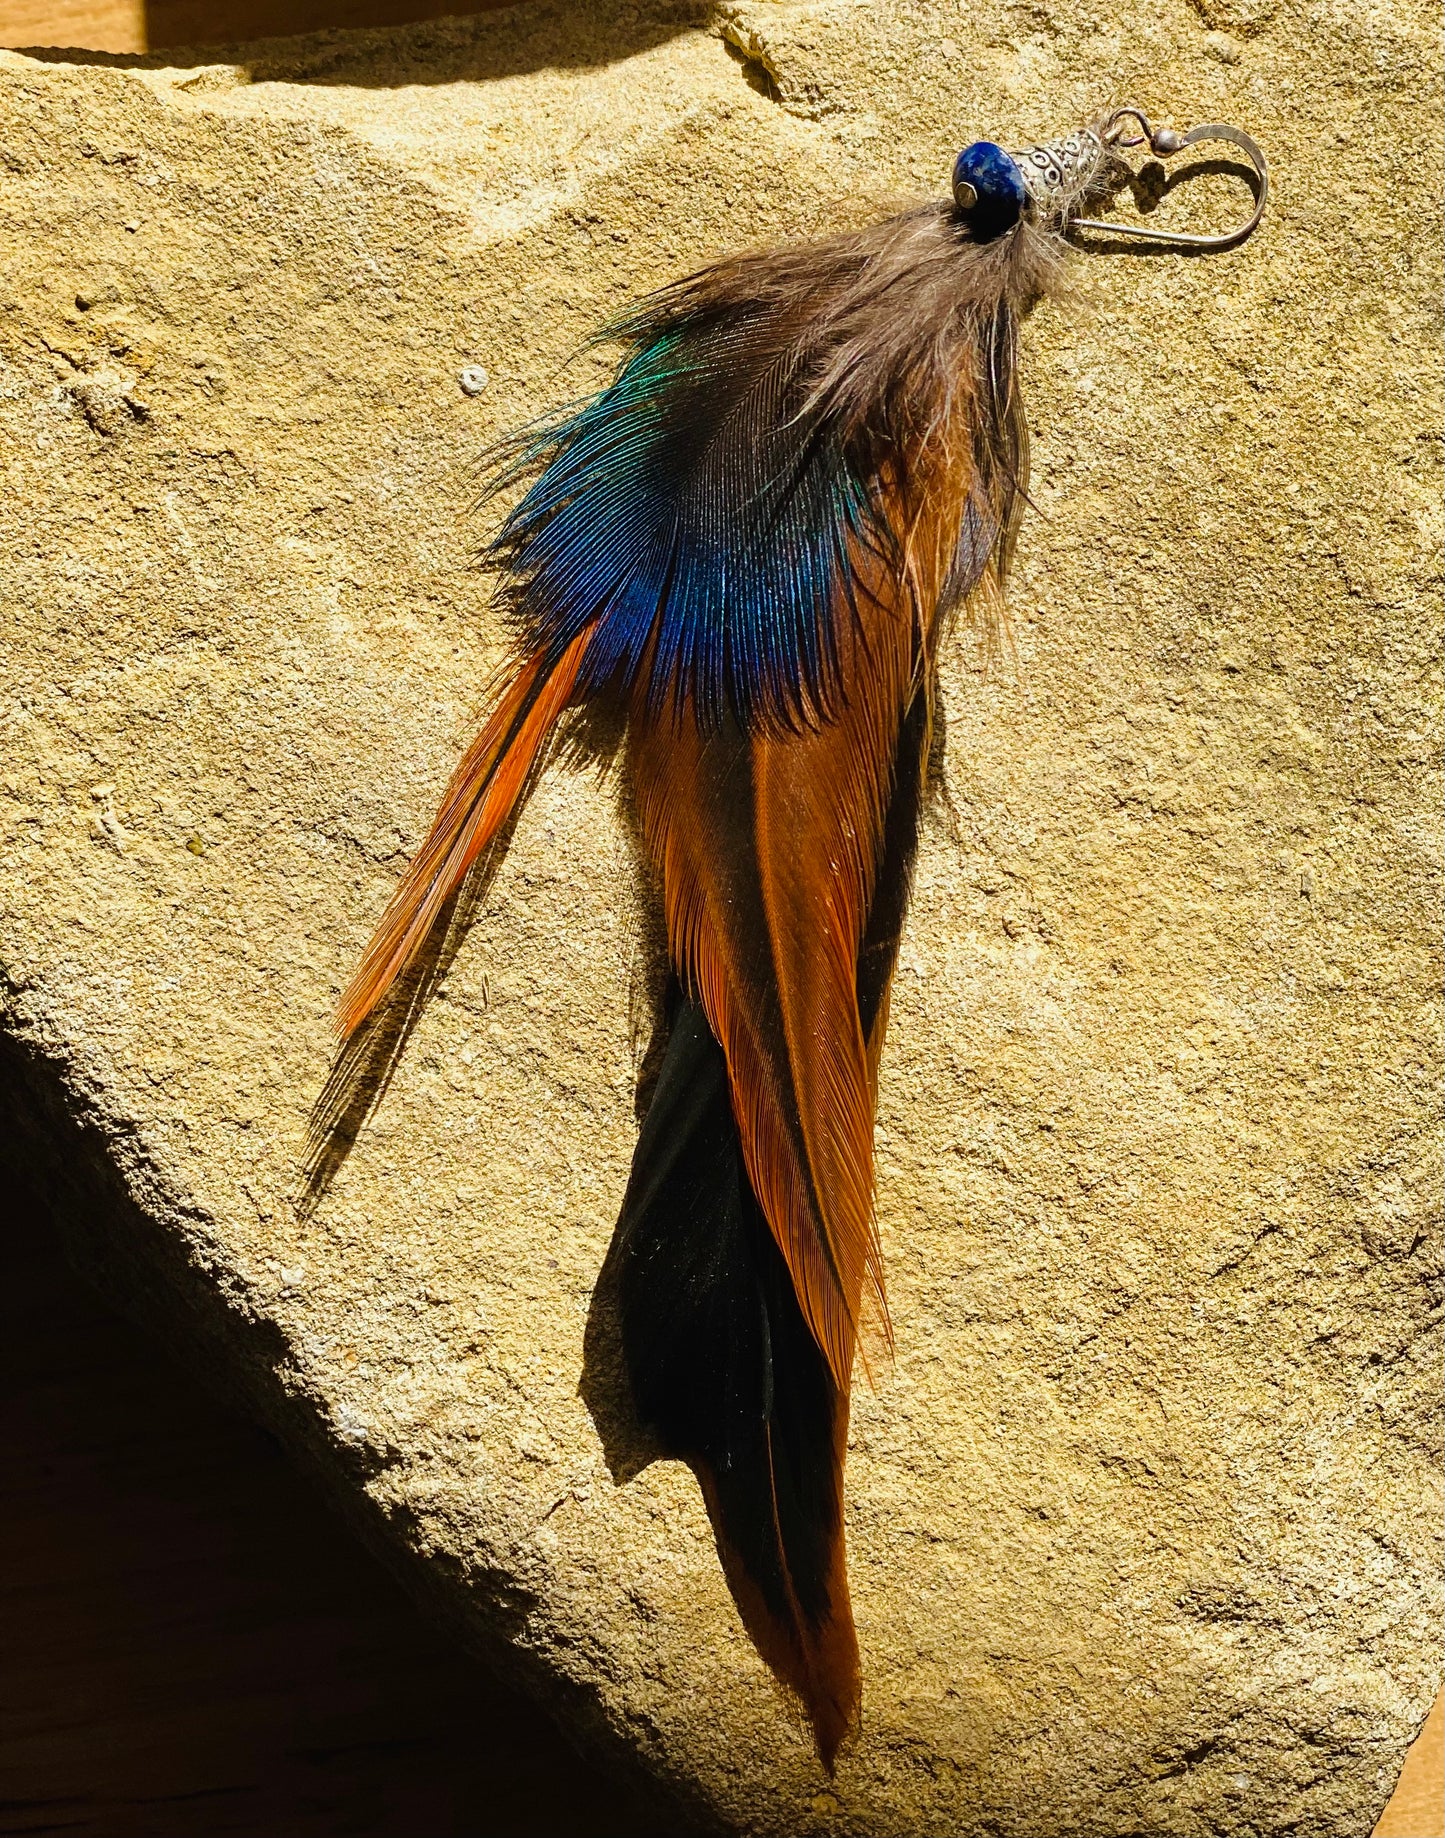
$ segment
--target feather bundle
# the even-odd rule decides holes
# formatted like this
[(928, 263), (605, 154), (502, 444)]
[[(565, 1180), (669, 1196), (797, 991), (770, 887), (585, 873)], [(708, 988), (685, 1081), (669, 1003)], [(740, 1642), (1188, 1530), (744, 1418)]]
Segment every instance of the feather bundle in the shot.
[(1028, 444), (1014, 367), (1020, 315), (1053, 283), (1061, 242), (1021, 213), (1001, 233), (956, 206), (931, 205), (831, 241), (727, 259), (652, 296), (609, 330), (625, 351), (611, 386), (510, 442), (499, 482), (531, 481), (494, 541), (517, 659), (481, 736), (457, 768), (431, 834), (400, 885), (342, 1007), (343, 1027), (358, 1028), (420, 946), (438, 911), (523, 798), (564, 708), (605, 706), (625, 721), (625, 755), (643, 846), (660, 885), (673, 978), (671, 1033), (612, 1246), (624, 1359), (636, 1409), (661, 1448), (697, 1471), (738, 1611), (765, 1661), (803, 1704), (828, 1767), (859, 1709), (859, 1662), (845, 1573), (842, 1481), (852, 1366), (865, 1296), (884, 1297), (871, 1152), (878, 1065), (921, 808), (938, 644), (947, 617), (988, 575), (1002, 579), (1024, 490)]

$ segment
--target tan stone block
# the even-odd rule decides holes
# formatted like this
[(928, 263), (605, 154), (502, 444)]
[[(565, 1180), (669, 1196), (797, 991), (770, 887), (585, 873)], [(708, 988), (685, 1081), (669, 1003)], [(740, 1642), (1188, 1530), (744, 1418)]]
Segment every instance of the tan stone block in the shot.
[[(413, 1583), (579, 1731), (738, 1830), (875, 1834), (1363, 1833), (1378, 1814), (1435, 1687), (1437, 1424), (1428, 1281), (1438, 1269), (1435, 734), (1439, 471), (1437, 49), (1424, 8), (948, 5), (751, 2), (722, 9), (552, 5), (463, 22), (91, 66), (0, 55), (0, 461), (4, 468), (0, 918), (11, 1108), (54, 1183), (80, 1256), (262, 1408)], [(1225, 257), (1081, 259), (1073, 303), (1039, 311), (1025, 341), (1036, 467), (1001, 660), (961, 633), (945, 657), (946, 791), (926, 829), (883, 1072), (879, 1204), (899, 1352), (856, 1397), (848, 1533), (867, 1694), (863, 1730), (830, 1784), (736, 1623), (691, 1476), (668, 1464), (615, 1487), (578, 1389), (588, 1303), (626, 1181), (648, 970), (631, 847), (607, 784), (556, 768), (544, 778), (384, 1096), (318, 1207), (299, 1205), (309, 1112), (328, 1075), (332, 1005), (475, 720), (502, 637), (476, 564), (475, 455), (490, 436), (602, 379), (601, 355), (564, 360), (611, 310), (710, 255), (942, 190), (954, 148), (981, 133), (1018, 145), (1130, 98), (1176, 120), (1234, 119), (1269, 150), (1277, 201), (1256, 239)], [(1184, 217), (1238, 206), (1222, 176), (1167, 200)]]

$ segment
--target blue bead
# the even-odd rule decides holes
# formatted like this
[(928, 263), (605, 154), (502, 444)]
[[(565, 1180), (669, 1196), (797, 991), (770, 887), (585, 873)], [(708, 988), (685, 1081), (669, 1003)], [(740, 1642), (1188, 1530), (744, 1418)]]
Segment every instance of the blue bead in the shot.
[(1024, 212), (1029, 197), (1018, 165), (1004, 150), (991, 142), (979, 141), (961, 151), (954, 165), (953, 180), (956, 200), (961, 186), (970, 186), (974, 194), (973, 202), (958, 199), (958, 209), (978, 240), (990, 240), (1013, 227)]

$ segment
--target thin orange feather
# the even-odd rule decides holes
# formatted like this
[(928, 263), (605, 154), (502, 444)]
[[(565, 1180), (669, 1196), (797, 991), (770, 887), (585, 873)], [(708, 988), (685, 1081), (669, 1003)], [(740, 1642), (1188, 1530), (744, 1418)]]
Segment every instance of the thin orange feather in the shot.
[(552, 728), (569, 701), (593, 628), (588, 627), (574, 640), (549, 674), (540, 653), (524, 661), (508, 684), (483, 729), (454, 772), (428, 836), (397, 887), (339, 1008), (338, 1028), (349, 1037), (374, 1010), (420, 948), (450, 895), (507, 821), (526, 786)]
[(925, 694), (923, 632), (933, 619), (942, 572), (900, 577), (875, 566), (858, 595), (856, 623), (843, 625), (840, 707), (830, 722), (790, 731), (700, 730), (690, 716), (653, 718), (639, 698), (629, 728), (630, 764), (643, 832), (662, 885), (672, 959), (700, 1001), (726, 1058), (730, 1092), (748, 1177), (788, 1267), (800, 1308), (838, 1386), (831, 1468), (838, 1529), (827, 1558), (827, 1613), (776, 1615), (729, 1543), (707, 1470), (699, 1469), (734, 1598), (761, 1656), (805, 1705), (828, 1769), (860, 1708), (861, 1670), (849, 1595), (841, 1502), (851, 1377), (864, 1284), (871, 1281), (887, 1316), (873, 1202), (873, 1127), (881, 1012), (864, 1035), (858, 988), (860, 953), (876, 885), (905, 714), (915, 695)]

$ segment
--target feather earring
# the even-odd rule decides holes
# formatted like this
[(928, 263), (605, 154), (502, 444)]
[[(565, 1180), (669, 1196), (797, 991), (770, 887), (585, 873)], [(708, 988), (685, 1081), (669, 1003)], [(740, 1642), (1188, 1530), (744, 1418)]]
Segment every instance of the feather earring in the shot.
[[(860, 1669), (845, 1567), (842, 1478), (859, 1319), (870, 1295), (888, 1324), (874, 1211), (873, 1130), (878, 1066), (924, 791), (938, 644), (955, 609), (1005, 576), (1027, 480), (1027, 431), (1015, 372), (1019, 319), (1058, 282), (1070, 229), (1215, 248), (1241, 241), (1261, 218), (1267, 182), (1263, 155), (1245, 135), (1216, 123), (1180, 136), (1125, 108), (1061, 141), (1014, 156), (981, 141), (957, 157), (952, 199), (825, 242), (728, 259), (663, 289), (607, 330), (625, 352), (610, 386), (510, 441), (497, 484), (530, 483), (491, 545), (516, 638), (516, 659), (481, 735), (458, 766), (429, 836), (398, 888), (341, 1006), (342, 1032), (358, 1030), (413, 958), (456, 888), (526, 796), (562, 712), (586, 703), (620, 716), (643, 844), (662, 892), (671, 969), (670, 1034), (610, 1252), (625, 1367), (637, 1413), (659, 1446), (698, 1474), (738, 1613), (762, 1657), (803, 1706), (828, 1769), (860, 1706)], [(1208, 138), (1233, 142), (1255, 165), (1255, 211), (1239, 229), (1204, 237), (1079, 217), (1080, 205), (1131, 177), (1122, 150), (1143, 144), (1163, 156)]]

